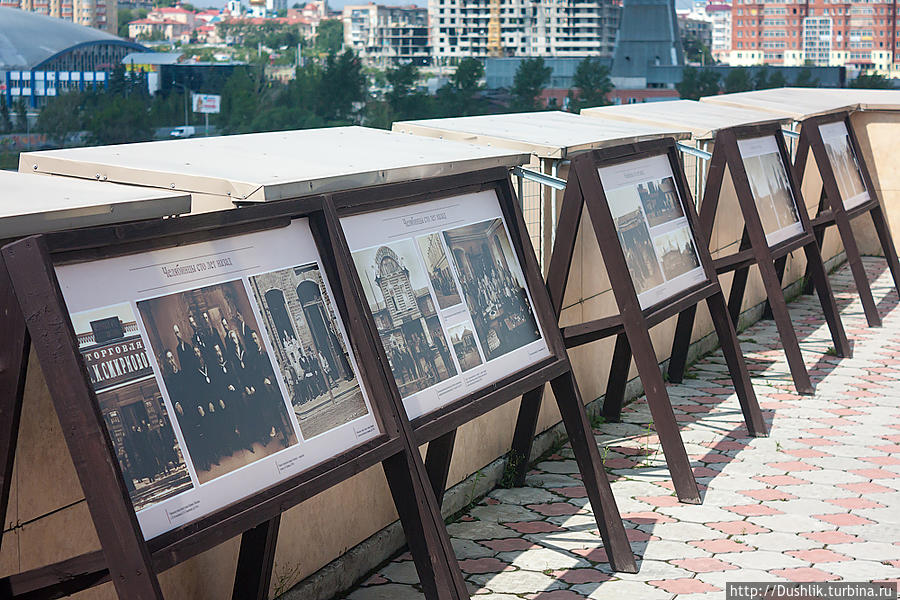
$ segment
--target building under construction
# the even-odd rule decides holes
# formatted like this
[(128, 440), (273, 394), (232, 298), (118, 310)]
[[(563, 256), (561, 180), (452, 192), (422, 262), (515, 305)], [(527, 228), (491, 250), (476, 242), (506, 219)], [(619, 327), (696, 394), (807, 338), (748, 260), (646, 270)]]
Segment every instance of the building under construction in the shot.
[(436, 60), (444, 62), (465, 57), (499, 57), (522, 56), (561, 57), (611, 56), (615, 45), (619, 8), (617, 0), (429, 0), (428, 6), (430, 34), (433, 55)]

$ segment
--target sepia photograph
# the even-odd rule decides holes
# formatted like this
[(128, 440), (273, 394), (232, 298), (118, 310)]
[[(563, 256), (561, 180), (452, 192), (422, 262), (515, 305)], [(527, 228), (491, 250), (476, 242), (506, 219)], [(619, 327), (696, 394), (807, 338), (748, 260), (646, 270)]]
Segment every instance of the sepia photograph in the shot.
[(661, 179), (638, 184), (637, 189), (639, 197), (650, 227), (654, 227), (685, 216), (678, 195), (673, 178), (666, 177)]
[(395, 380), (402, 397), (406, 397), (458, 375), (437, 312), (436, 303), (428, 287), (428, 277), (420, 264), (413, 239), (408, 239), (353, 252), (352, 256)]
[(764, 231), (767, 236), (799, 222), (799, 216), (791, 190), (789, 181), (779, 154), (775, 153), (765, 153), (749, 157), (743, 157), (743, 162), (747, 173), (751, 188)]
[(262, 315), (266, 331), (270, 340), (300, 428), (302, 437), (307, 440), (364, 416), (369, 413), (360, 385), (351, 363), (347, 346), (317, 264), (312, 263), (249, 277), (249, 281)]
[(450, 251), (455, 271), (459, 279), (474, 327), (487, 362), (540, 339), (541, 335), (528, 296), (523, 275), (501, 218), (495, 218), (486, 221), (444, 231), (445, 242)]
[(639, 198), (631, 186), (605, 192), (616, 227), (617, 233), (635, 289), (638, 295), (663, 283), (664, 279), (653, 245)]
[(684, 227), (662, 234), (654, 238), (655, 253), (659, 257), (666, 280), (670, 280), (700, 267), (698, 256), (688, 227)]
[(433, 233), (417, 238), (417, 243), (420, 249), (432, 287), (435, 293), (439, 306), (443, 310), (461, 303), (461, 297), (457, 286), (452, 274), (448, 260), (439, 233)]
[(180, 446), (176, 438), (132, 309), (128, 303), (79, 313), (71, 317), (77, 340), (130, 497), (136, 512), (193, 488)]
[(298, 440), (276, 379), (270, 358), (264, 347), (248, 296), (242, 282), (237, 280), (137, 302), (137, 306), (149, 337), (151, 347), (163, 373), (164, 384), (186, 443), (188, 454), (201, 484), (212, 480), (296, 444)]
[(480, 365), (483, 363), (477, 344), (473, 330), (474, 328), (470, 322), (465, 322), (454, 326), (448, 327), (448, 334), (462, 371), (464, 372)]
[(857, 158), (853, 150), (849, 135), (843, 122), (839, 122), (821, 126), (822, 136), (828, 158), (836, 179), (841, 196), (842, 201), (850, 207), (857, 205), (868, 196), (862, 196), (866, 192)]

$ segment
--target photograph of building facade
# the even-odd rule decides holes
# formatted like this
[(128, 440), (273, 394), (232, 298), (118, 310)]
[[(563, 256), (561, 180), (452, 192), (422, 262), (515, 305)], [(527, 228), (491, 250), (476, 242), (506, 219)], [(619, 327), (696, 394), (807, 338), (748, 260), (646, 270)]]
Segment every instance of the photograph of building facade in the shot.
[(612, 56), (618, 25), (619, 5), (614, 0), (580, 0), (569, 2), (550, 0), (527, 1), (523, 0), (498, 0), (497, 4), (459, 0), (428, 0), (430, 36), (434, 58), (441, 62), (456, 58), (498, 56), (532, 56), (559, 57)]
[[(640, 294), (662, 284), (664, 280), (653, 246), (646, 220), (640, 207), (631, 207), (627, 212), (613, 213), (618, 237), (636, 293)], [(621, 205), (622, 197), (628, 197), (626, 201), (631, 205), (633, 190), (626, 188), (606, 193), (611, 207)]]
[(698, 268), (700, 264), (690, 231), (686, 226), (660, 235), (653, 239), (656, 254), (659, 258), (666, 279), (670, 280)]
[(226, 474), (297, 443), (297, 438), (274, 373), (272, 363), (259, 336), (259, 329), (242, 282), (238, 280), (137, 302), (137, 306), (149, 337), (151, 347), (162, 370), (165, 387), (186, 443), (191, 462), (201, 484)]
[(441, 309), (446, 309), (461, 302), (461, 297), (446, 255), (440, 233), (433, 233), (417, 238), (417, 243), (421, 251), (429, 278)]
[(465, 321), (464, 323), (454, 326), (448, 328), (448, 334), (461, 368), (463, 372), (478, 366), (483, 363), (477, 344), (471, 323)]
[(489, 361), (540, 339), (541, 335), (525, 287), (525, 281), (512, 248), (502, 220), (498, 218), (444, 231), (443, 234), (465, 297), (469, 312), (485, 357)]
[(789, 180), (782, 164), (780, 155), (776, 153), (768, 153), (750, 157), (744, 157), (743, 161), (750, 183), (756, 206), (765, 232), (767, 236), (784, 228), (799, 222), (799, 215), (791, 192)]
[(250, 277), (250, 283), (260, 311), (304, 439), (309, 439), (369, 413), (348, 354), (347, 344), (338, 323), (317, 264), (313, 263)]
[(760, 64), (791, 66), (844, 66), (861, 69), (874, 69), (884, 74), (895, 73), (900, 66), (900, 42), (895, 21), (898, 17), (896, 0), (884, 2), (827, 2), (820, 0), (809, 2), (767, 3), (754, 0), (736, 0), (732, 10), (733, 30), (731, 51), (728, 59), (729, 65), (750, 66)]
[(127, 487), (134, 507), (138, 511), (193, 487), (180, 446), (177, 441), (130, 304), (123, 304), (103, 309), (73, 315), (72, 320), (79, 346)]
[[(822, 137), (828, 157), (838, 185), (842, 201), (846, 203), (850, 202), (851, 207), (859, 202), (852, 202), (866, 192), (857, 160), (844, 124), (840, 122), (823, 126), (823, 133)], [(838, 135), (826, 135), (829, 130), (835, 131)]]
[(638, 185), (637, 190), (650, 227), (654, 227), (675, 219), (684, 217), (684, 213), (672, 178), (666, 178), (659, 181), (652, 181)]
[(421, 266), (413, 240), (409, 239), (354, 252), (353, 259), (395, 380), (402, 397), (407, 397), (456, 375), (457, 369), (450, 355), (450, 349), (437, 314), (436, 303), (428, 288), (427, 276)]

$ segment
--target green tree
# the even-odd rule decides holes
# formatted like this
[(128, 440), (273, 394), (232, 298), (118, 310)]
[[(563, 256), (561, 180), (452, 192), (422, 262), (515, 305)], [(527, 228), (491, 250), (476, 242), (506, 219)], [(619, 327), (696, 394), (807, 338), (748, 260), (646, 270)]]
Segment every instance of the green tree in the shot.
[(855, 79), (849, 83), (848, 87), (853, 88), (876, 89), (892, 89), (894, 86), (891, 80), (879, 74), (874, 73), (870, 74), (860, 75)]
[(466, 57), (460, 61), (451, 79), (452, 86), (460, 92), (473, 94), (481, 88), (480, 81), (484, 76), (484, 65), (477, 59), (470, 57)]
[(753, 83), (747, 69), (739, 66), (738, 68), (730, 69), (724, 81), (724, 91), (727, 93), (733, 93), (753, 90)]
[[(386, 71), (387, 81), (391, 89), (385, 96), (393, 114), (393, 120), (406, 120), (428, 116), (432, 99), (427, 95), (416, 91), (416, 85), (418, 78), (418, 69), (413, 64), (409, 63)], [(384, 126), (389, 127), (389, 122)]]
[(720, 80), (720, 76), (710, 69), (698, 69), (688, 66), (683, 69), (682, 76), (682, 81), (676, 84), (676, 88), (679, 93), (681, 98), (697, 100), (702, 97), (718, 94), (720, 88), (719, 84)]
[(711, 53), (710, 48), (694, 35), (688, 35), (682, 40), (686, 61), (693, 63), (698, 63), (705, 66), (716, 63)]
[(582, 108), (605, 105), (609, 104), (608, 95), (614, 88), (609, 76), (609, 68), (596, 58), (587, 57), (578, 63), (573, 79), (573, 83), (578, 95), (573, 96), (571, 89), (569, 93), (570, 99), (570, 110), (576, 112)]
[(121, 144), (149, 140), (152, 136), (152, 131), (147, 116), (148, 108), (144, 99), (134, 96), (128, 97), (107, 95), (103, 95), (98, 103), (97, 109), (92, 115), (88, 124), (88, 129), (91, 141), (98, 145)]
[(524, 59), (518, 66), (511, 91), (513, 98), (511, 108), (522, 111), (532, 111), (540, 109), (537, 99), (543, 89), (549, 81), (553, 70), (545, 64), (543, 57)]
[(119, 37), (125, 38), (129, 38), (129, 32), (128, 23), (132, 21), (146, 18), (148, 13), (146, 9), (142, 8), (135, 9), (123, 8), (117, 12), (117, 27)]
[(317, 29), (315, 41), (315, 49), (322, 53), (334, 54), (338, 53), (343, 45), (343, 24), (341, 19), (329, 19), (321, 22)]
[(261, 81), (256, 71), (248, 68), (237, 68), (223, 86), (219, 120), (226, 133), (246, 133), (251, 131), (251, 122), (260, 108), (261, 93)]
[(819, 86), (819, 78), (812, 78), (812, 69), (808, 67), (803, 67), (798, 73), (792, 85), (795, 87), (807, 87), (814, 88)]
[(483, 101), (475, 96), (481, 90), (481, 80), (484, 75), (484, 66), (478, 59), (467, 57), (460, 61), (455, 72), (448, 83), (437, 91), (434, 100), (432, 110), (435, 116), (464, 116), (484, 113)]
[(352, 122), (355, 118), (357, 106), (362, 104), (367, 98), (366, 87), (366, 78), (362, 70), (362, 63), (352, 50), (347, 49), (339, 55), (329, 54), (325, 61), (320, 88), (320, 96), (319, 109), (320, 113), (326, 120), (339, 123)]
[(85, 96), (82, 92), (72, 91), (58, 96), (47, 102), (39, 114), (36, 127), (38, 131), (45, 133), (52, 142), (59, 146), (66, 146), (72, 135), (86, 129), (86, 124), (84, 108)]
[(0, 94), (0, 133), (8, 133), (12, 131), (12, 122), (10, 116), (9, 108), (7, 104), (5, 95)]
[(15, 127), (20, 132), (28, 131), (29, 127), (27, 117), (27, 105), (24, 98), (20, 97), (14, 104), (16, 116), (16, 122)]

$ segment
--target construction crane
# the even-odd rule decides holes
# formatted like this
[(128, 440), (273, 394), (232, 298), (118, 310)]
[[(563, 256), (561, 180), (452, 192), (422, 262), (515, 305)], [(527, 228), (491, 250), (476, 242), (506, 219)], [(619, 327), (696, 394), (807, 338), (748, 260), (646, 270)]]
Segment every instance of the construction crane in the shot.
[(490, 6), (490, 16), (488, 26), (488, 38), (487, 47), (489, 56), (494, 57), (498, 57), (503, 55), (503, 51), (501, 31), (501, 0), (489, 0)]

